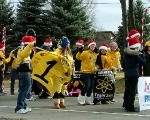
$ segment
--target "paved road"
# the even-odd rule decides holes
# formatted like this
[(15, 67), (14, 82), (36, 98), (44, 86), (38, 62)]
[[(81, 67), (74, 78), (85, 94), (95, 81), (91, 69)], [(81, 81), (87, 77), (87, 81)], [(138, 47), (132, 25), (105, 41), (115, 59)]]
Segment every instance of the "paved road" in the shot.
[[(35, 101), (27, 101), (28, 107), (30, 107), (32, 108), (32, 112), (25, 114), (17, 114), (13, 111), (16, 105), (17, 94), (13, 96), (8, 93), (4, 96), (0, 96), (0, 120), (80, 120), (78, 119), (83, 120), (141, 120), (141, 119), (145, 120), (149, 120), (150, 118), (150, 110), (143, 111), (138, 113), (134, 113), (126, 112), (121, 108), (122, 100), (122, 95), (120, 94), (115, 95), (115, 99), (117, 102), (113, 104), (97, 105), (91, 105), (81, 106), (77, 104), (77, 98), (75, 97), (66, 97), (66, 103), (68, 107), (67, 109), (60, 109), (58, 110), (54, 109), (52, 99), (38, 99)], [(136, 97), (136, 106), (138, 106), (138, 101)]]

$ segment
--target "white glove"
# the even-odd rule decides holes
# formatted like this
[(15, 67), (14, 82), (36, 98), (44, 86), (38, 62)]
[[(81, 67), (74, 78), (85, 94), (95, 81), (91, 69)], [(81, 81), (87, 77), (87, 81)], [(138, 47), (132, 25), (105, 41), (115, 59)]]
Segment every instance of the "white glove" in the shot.
[(124, 70), (123, 69), (121, 66), (121, 64), (118, 68), (118, 71)]

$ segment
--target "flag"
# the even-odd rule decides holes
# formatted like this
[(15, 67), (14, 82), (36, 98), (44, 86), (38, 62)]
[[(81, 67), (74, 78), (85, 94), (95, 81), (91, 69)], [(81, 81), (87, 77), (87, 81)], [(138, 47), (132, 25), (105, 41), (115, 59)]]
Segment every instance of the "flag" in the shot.
[(6, 27), (3, 27), (2, 39), (2, 43), (4, 44), (5, 47), (6, 37)]
[(32, 59), (32, 68), (33, 66), (32, 76), (33, 80), (35, 80), (39, 82), (48, 89), (50, 93), (53, 91), (54, 84), (53, 80), (54, 82), (53, 76), (57, 77), (59, 80), (58, 82), (62, 84), (63, 84), (70, 81), (71, 79), (72, 74), (73, 70), (73, 61), (72, 57), (64, 57), (55, 53), (55, 52), (40, 51), (35, 54)]

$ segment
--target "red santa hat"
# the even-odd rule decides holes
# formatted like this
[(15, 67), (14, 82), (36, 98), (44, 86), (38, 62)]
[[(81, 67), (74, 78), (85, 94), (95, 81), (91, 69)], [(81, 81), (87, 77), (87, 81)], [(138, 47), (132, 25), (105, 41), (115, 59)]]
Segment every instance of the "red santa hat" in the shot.
[(99, 48), (100, 51), (102, 49), (107, 51), (108, 49), (108, 45), (104, 43), (102, 44), (101, 45)]
[(22, 43), (25, 44), (34, 43), (35, 42), (35, 38), (32, 36), (26, 36), (22, 37)]
[(5, 50), (5, 48), (4, 44), (1, 44), (0, 42), (0, 50)]
[(140, 42), (138, 38), (129, 38), (128, 40), (128, 44), (130, 48), (134, 48), (141, 47), (141, 46)]
[(92, 45), (94, 44), (95, 46), (96, 44), (95, 40), (89, 40), (88, 43), (88, 48)]
[(78, 41), (77, 39), (76, 45), (80, 45), (80, 46), (84, 47), (84, 41), (80, 39)]
[(127, 39), (136, 37), (140, 36), (140, 34), (137, 30), (133, 29), (129, 32)]
[(50, 39), (46, 39), (44, 43), (44, 46), (52, 46), (52, 40)]

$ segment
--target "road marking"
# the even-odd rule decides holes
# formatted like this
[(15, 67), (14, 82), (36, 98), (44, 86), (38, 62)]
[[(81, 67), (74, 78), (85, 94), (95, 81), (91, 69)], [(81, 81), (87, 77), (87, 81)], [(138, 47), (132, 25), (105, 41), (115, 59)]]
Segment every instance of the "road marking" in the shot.
[[(102, 114), (113, 115), (126, 116), (131, 116), (144, 117), (150, 117), (150, 115), (145, 115), (139, 114), (127, 113), (129, 114), (125, 113), (117, 113), (103, 112), (91, 111), (87, 111), (73, 110), (59, 109), (51, 109), (37, 108), (30, 108), (33, 110), (42, 110), (40, 109), (51, 111), (56, 111), (69, 112), (83, 113), (87, 113), (98, 114)], [(0, 108), (13, 108), (14, 110), (15, 106), (0, 106)]]

